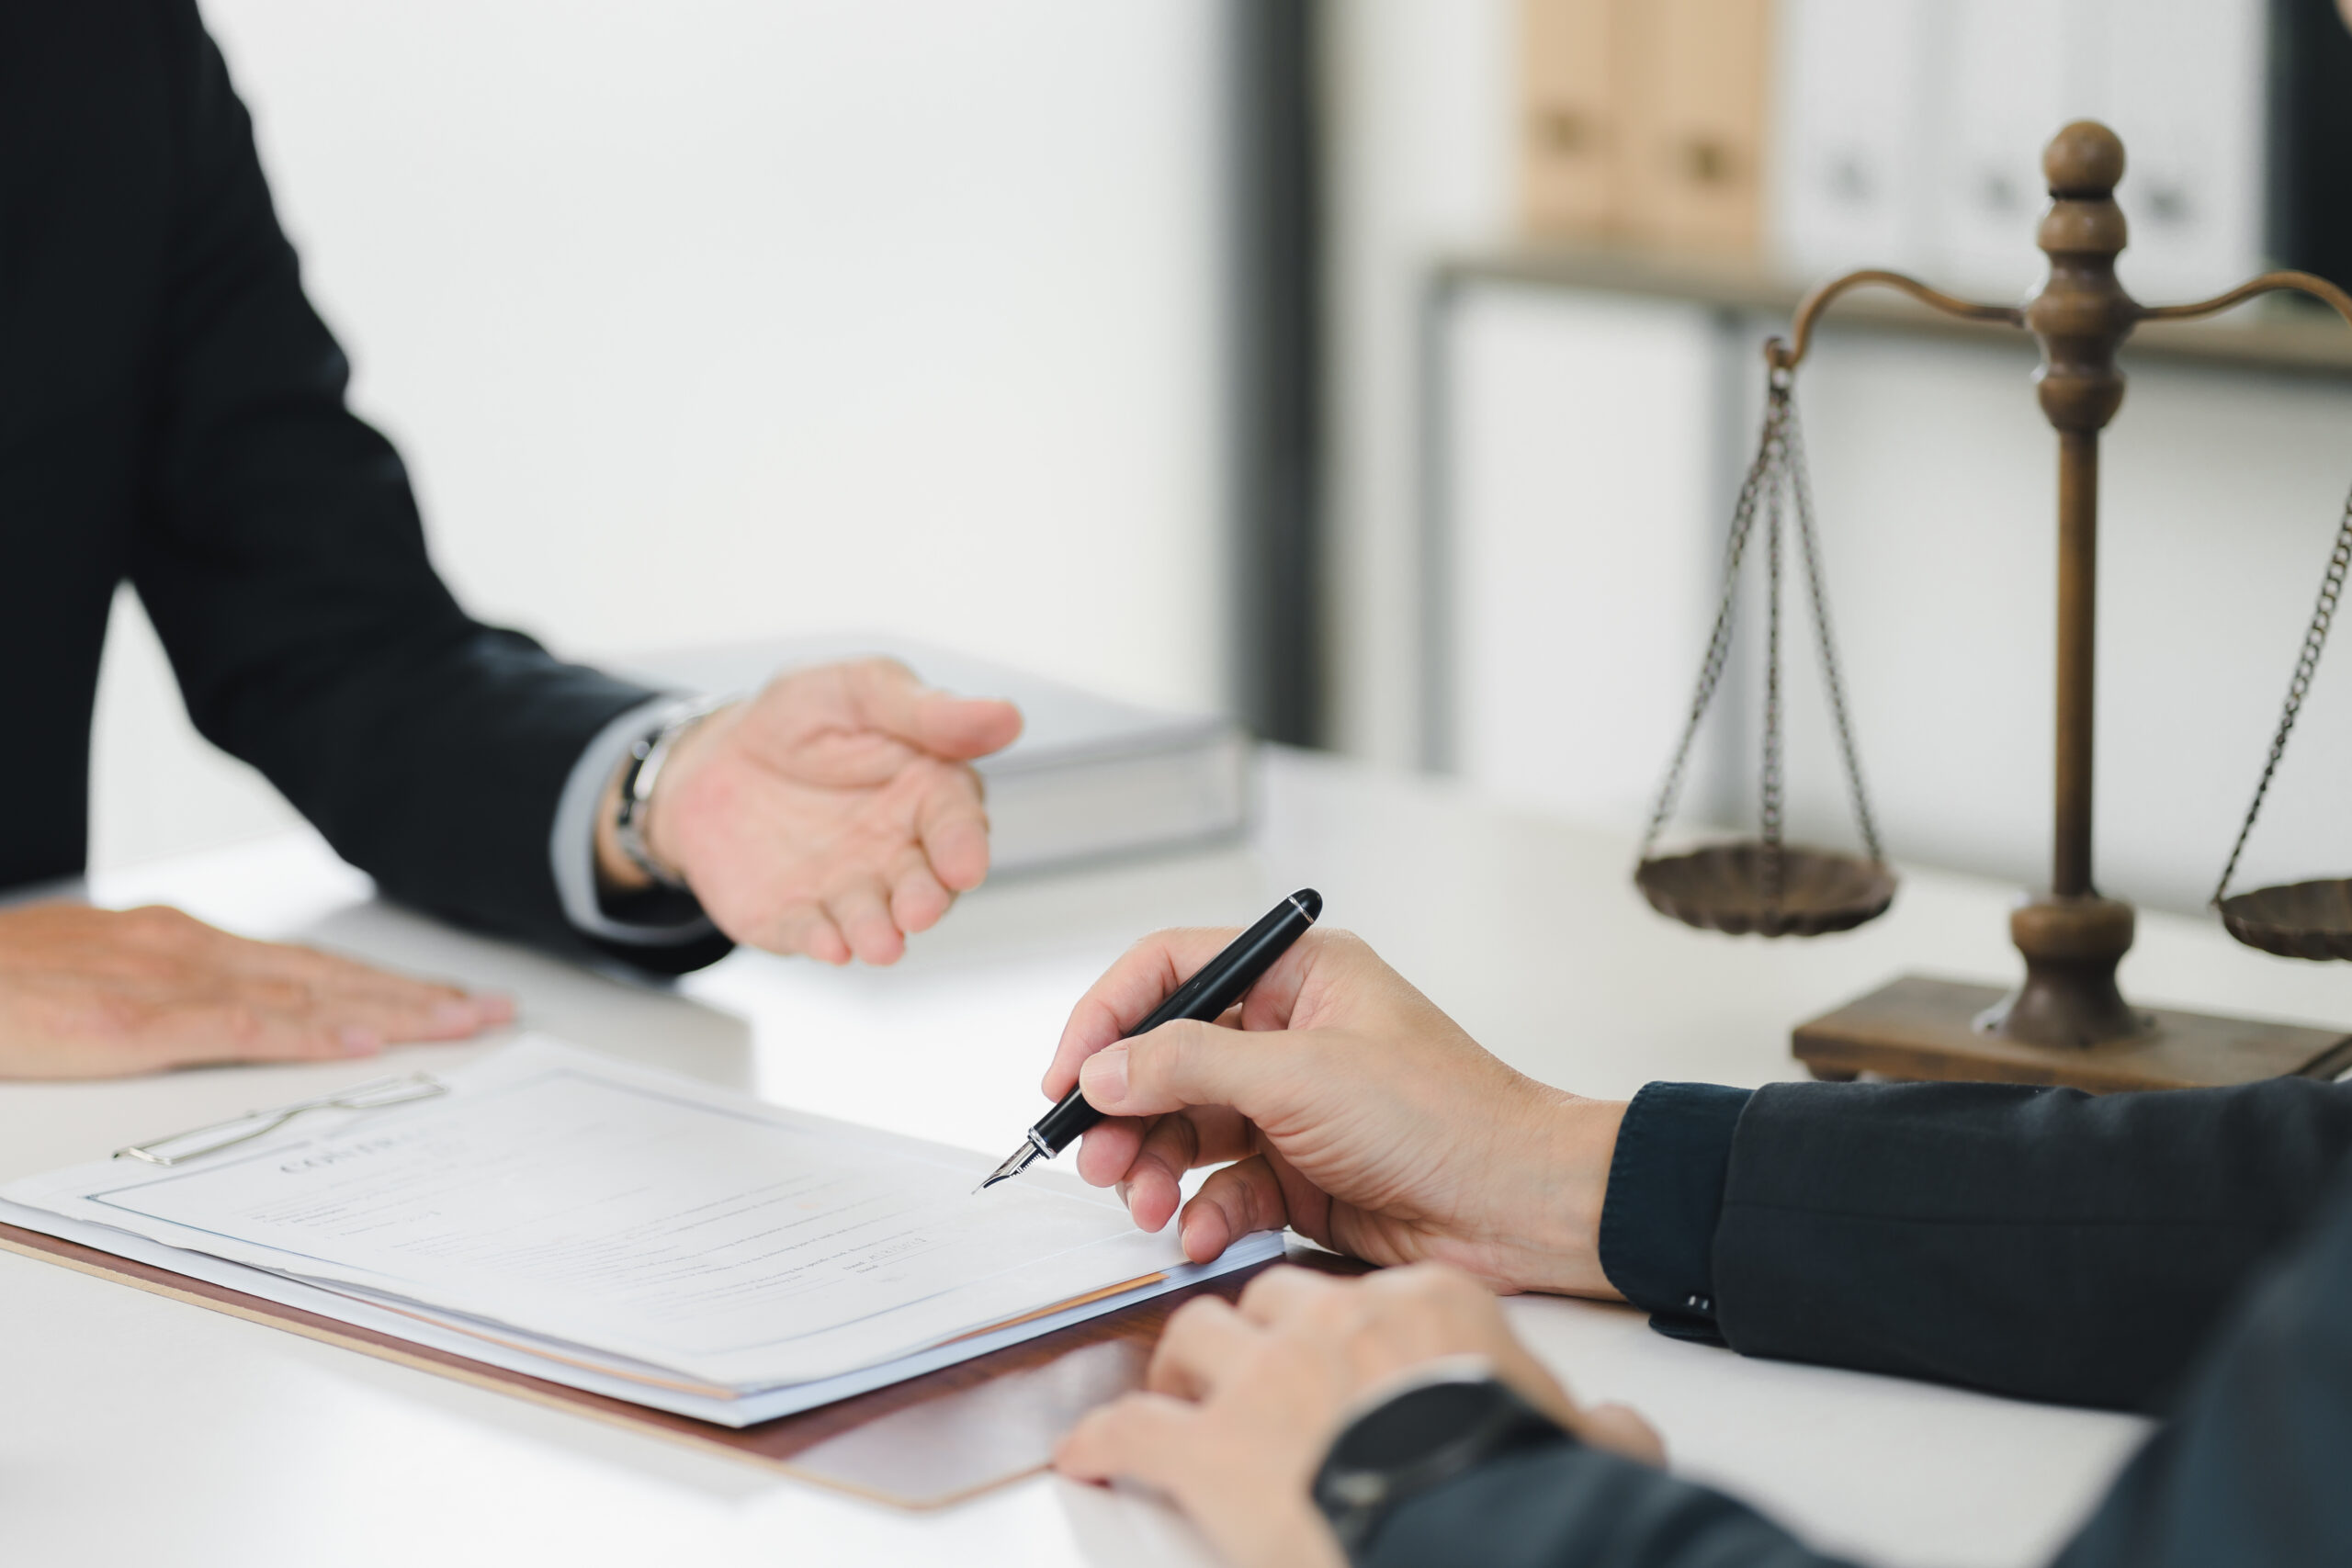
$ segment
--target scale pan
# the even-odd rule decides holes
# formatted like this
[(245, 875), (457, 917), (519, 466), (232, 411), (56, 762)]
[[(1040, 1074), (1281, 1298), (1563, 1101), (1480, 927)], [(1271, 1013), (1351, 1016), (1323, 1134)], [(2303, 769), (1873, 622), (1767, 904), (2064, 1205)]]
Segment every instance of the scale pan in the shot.
[(1737, 934), (1813, 936), (1853, 929), (1883, 914), (1892, 902), (1897, 880), (1885, 865), (1849, 856), (1792, 847), (1782, 848), (1780, 897), (1769, 906), (1764, 894), (1765, 844), (1751, 840), (1714, 845), (1679, 856), (1645, 860), (1638, 866), (1634, 880), (1653, 907), (1663, 914), (1694, 927)]
[(2230, 933), (2241, 942), (2282, 956), (2312, 960), (2352, 959), (2352, 880), (2335, 878), (2265, 887), (2229, 897), (2219, 906), (2222, 922)]

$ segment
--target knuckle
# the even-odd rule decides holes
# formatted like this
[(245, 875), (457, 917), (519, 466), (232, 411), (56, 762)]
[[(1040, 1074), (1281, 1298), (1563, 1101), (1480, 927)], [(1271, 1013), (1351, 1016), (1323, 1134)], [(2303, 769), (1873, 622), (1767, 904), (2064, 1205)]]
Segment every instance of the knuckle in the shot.
[(1230, 1314), (1233, 1309), (1220, 1298), (1204, 1295), (1186, 1302), (1170, 1314), (1166, 1330), (1167, 1334), (1195, 1334), (1205, 1330), (1219, 1318)]
[(85, 1015), (87, 1024), (95, 1033), (108, 1040), (122, 1040), (143, 1033), (158, 1015), (158, 1009), (142, 999), (115, 992), (105, 992), (95, 998)]
[(193, 918), (174, 908), (160, 905), (141, 907), (125, 912), (120, 917), (123, 926), (135, 939), (159, 947), (178, 948), (191, 943), (202, 928)]

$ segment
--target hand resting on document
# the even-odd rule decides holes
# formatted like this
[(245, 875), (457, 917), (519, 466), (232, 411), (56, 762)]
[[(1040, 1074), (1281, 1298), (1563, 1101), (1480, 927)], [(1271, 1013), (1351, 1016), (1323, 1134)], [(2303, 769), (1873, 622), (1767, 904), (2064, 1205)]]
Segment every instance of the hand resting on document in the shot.
[[(1012, 743), (1023, 726), (1019, 711), (1004, 701), (962, 699), (924, 686), (902, 664), (874, 658), (785, 673), (751, 699), (718, 710), (686, 731), (656, 780), (645, 833), (655, 861), (679, 874), (721, 931), (741, 942), (832, 963), (889, 964), (902, 955), (906, 937), (936, 924), (957, 895), (979, 885), (989, 867), (988, 825), (979, 779), (968, 763)], [(612, 829), (620, 779), (614, 778), (598, 814), (598, 874), (624, 892), (646, 887), (650, 880), (625, 855)]]
[(232, 1061), (309, 1061), (371, 1055), (390, 1042), (460, 1039), (510, 1020), (512, 1000), (397, 976), (312, 949), (236, 938), (168, 907), (108, 911), (64, 902), (0, 909), (0, 1077), (84, 1077), (121, 1076), (198, 1064)]
[(1352, 1405), (1407, 1371), (1438, 1358), (1477, 1354), (1522, 1397), (1583, 1440), (1652, 1464), (1662, 1462), (1662, 1446), (1645, 1421), (1624, 1406), (1580, 1407), (1512, 1335), (1495, 1299), (1475, 1280), (1442, 1266), (1424, 1265), (1344, 1281), (1295, 1269), (1272, 1269), (1252, 1281), (1235, 1307), (1216, 1297), (1195, 1298), (1172, 1315), (1152, 1358), (1145, 1389), (1090, 1413), (1057, 1447), (1055, 1463), (1065, 1473), (1080, 1480), (1134, 1479), (1169, 1495), (1229, 1561), (1247, 1568), (1340, 1567), (1340, 1549), (1309, 1499), (1309, 1482)]
[(1156, 1232), (1177, 1213), (1180, 1176), (1193, 1168), (1233, 1162), (1208, 1177), (1178, 1221), (1186, 1256), (1205, 1261), (1244, 1234), (1287, 1225), (1321, 1244), (1377, 1264), (1452, 1263), (1496, 1292), (1536, 1291), (1617, 1299), (1599, 1263), (1598, 1229), (1623, 1105), (1587, 1100), (1537, 1083), (1491, 1055), (1352, 934), (1317, 930), (1302, 939), (1218, 1024), (1174, 1022), (1129, 1042), (1119, 1038), (1232, 938), (1233, 931), (1187, 930), (1157, 933), (1128, 952), (1076, 1005), (1042, 1087), (1052, 1099), (1082, 1082), (1088, 1101), (1113, 1117), (1085, 1134), (1077, 1170), (1090, 1184), (1118, 1187), (1137, 1224)]

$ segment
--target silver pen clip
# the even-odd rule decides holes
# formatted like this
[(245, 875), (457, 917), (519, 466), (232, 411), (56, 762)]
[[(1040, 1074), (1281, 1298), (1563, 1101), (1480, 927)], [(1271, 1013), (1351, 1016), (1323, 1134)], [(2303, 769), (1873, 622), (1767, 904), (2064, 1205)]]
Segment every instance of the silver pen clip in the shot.
[(447, 1093), (447, 1086), (428, 1075), (419, 1074), (374, 1079), (332, 1094), (273, 1108), (252, 1111), (232, 1119), (119, 1149), (113, 1158), (133, 1158), (166, 1168), (265, 1135), (303, 1113), (316, 1110), (371, 1111), (417, 1101)]

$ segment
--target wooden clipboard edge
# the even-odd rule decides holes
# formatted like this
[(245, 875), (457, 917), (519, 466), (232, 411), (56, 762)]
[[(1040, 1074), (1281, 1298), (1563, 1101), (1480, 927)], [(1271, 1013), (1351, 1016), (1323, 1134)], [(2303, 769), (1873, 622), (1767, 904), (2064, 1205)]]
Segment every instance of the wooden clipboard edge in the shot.
[[(0, 1251), (49, 1262), (85, 1275), (128, 1284), (139, 1290), (424, 1372), (708, 1453), (720, 1455), (807, 1484), (908, 1512), (933, 1512), (1041, 1473), (1049, 1466), (1032, 1464), (948, 1493), (914, 1497), (870, 1487), (760, 1452), (741, 1439), (761, 1427), (729, 1428), (481, 1363), (455, 1353), (410, 1344), (309, 1312), (41, 1233), (0, 1222)], [(1230, 1295), (1275, 1259), (1203, 1281), (1075, 1327), (1099, 1329), (1107, 1337), (1125, 1337), (1123, 1318), (1149, 1323), (1156, 1340), (1158, 1324), (1186, 1297), (1206, 1292)], [(1363, 1266), (1294, 1240), (1287, 1249), (1291, 1262), (1330, 1272), (1360, 1272)], [(1031, 1341), (922, 1376), (959, 1380), (993, 1358), (1032, 1358), (1042, 1342)]]
[[(582, 1416), (606, 1425), (747, 1463), (808, 1483), (910, 1511), (933, 1511), (1039, 1472), (1045, 1466), (1034, 1467), (950, 1495), (916, 1500), (862, 1487), (684, 1429), (649, 1419), (634, 1405), (621, 1411), (600, 1407), (606, 1397), (578, 1390), (543, 1392), (541, 1380), (499, 1369), (494, 1374), (455, 1354), (400, 1348), (328, 1327), (280, 1314), (302, 1311), (271, 1303), (272, 1311), (258, 1310), (13, 1238), (28, 1233), (0, 1224), (0, 1250), (60, 1265), (79, 1273), (123, 1283), (151, 1293), (494, 1393), (514, 1396), (546, 1408)], [(45, 1237), (61, 1247), (77, 1245)]]

